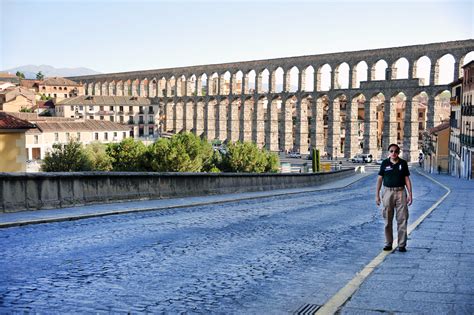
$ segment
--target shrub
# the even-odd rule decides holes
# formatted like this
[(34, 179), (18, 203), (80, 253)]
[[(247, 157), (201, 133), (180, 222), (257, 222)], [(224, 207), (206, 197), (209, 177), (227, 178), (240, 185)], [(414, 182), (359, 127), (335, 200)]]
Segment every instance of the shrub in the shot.
[(243, 143), (239, 142), (228, 144), (227, 153), (223, 155), (221, 164), (220, 166), (221, 170), (231, 172), (252, 172), (256, 173), (269, 172), (274, 172), (278, 171), (279, 160), (277, 155), (273, 153), (270, 153), (264, 149), (259, 149), (254, 143), (246, 142)]
[(91, 170), (92, 164), (83, 147), (82, 144), (74, 140), (70, 140), (67, 144), (54, 144), (52, 150), (46, 153), (42, 166), (42, 171), (49, 172), (63, 172), (86, 171)]
[(107, 145), (98, 142), (94, 142), (86, 146), (86, 153), (88, 157), (91, 162), (91, 169), (99, 171), (110, 171), (113, 169), (112, 162), (112, 158), (108, 155), (106, 151)]
[(140, 141), (132, 138), (127, 138), (118, 143), (112, 143), (107, 146), (106, 151), (107, 155), (111, 158), (112, 168), (115, 171), (144, 171), (148, 170), (147, 163), (147, 149), (145, 145)]

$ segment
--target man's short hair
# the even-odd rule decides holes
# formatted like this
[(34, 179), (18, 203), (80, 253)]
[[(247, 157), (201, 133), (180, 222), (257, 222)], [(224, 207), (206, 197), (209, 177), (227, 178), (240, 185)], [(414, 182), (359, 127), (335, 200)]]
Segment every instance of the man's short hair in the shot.
[(388, 150), (390, 150), (391, 147), (396, 147), (397, 150), (400, 151), (400, 146), (399, 148), (398, 144), (393, 143), (388, 146)]

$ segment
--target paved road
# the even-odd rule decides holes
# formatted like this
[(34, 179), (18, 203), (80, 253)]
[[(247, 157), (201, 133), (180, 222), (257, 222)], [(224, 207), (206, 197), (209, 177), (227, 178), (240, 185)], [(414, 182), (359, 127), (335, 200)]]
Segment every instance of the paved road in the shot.
[[(373, 202), (374, 174), (345, 189), (274, 197), (214, 205), (103, 217), (83, 220), (0, 229), (0, 311), (73, 312), (147, 312), (275, 313), (288, 313), (307, 303), (322, 304), (343, 286), (366, 264), (379, 253), (383, 244), (382, 220)], [(415, 219), (444, 193), (443, 189), (421, 176), (412, 174), (415, 190), (415, 203), (411, 210), (411, 221)]]

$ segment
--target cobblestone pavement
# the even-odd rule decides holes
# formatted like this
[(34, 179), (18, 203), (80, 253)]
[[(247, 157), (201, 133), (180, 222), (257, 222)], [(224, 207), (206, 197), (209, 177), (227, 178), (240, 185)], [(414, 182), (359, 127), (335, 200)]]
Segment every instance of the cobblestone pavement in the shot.
[[(119, 312), (264, 313), (288, 313), (307, 303), (322, 304), (342, 287), (366, 264), (379, 253), (383, 245), (383, 220), (374, 203), (375, 174), (362, 179), (348, 188), (211, 205), (127, 214), (71, 221), (0, 229), (0, 313), (17, 311), (50, 312)], [(415, 203), (410, 209), (413, 221), (445, 193), (442, 188), (414, 172), (412, 177), (415, 187)]]
[(346, 314), (412, 313), (433, 314), (474, 314), (474, 213), (473, 209), (474, 191), (474, 182), (458, 179), (444, 175), (432, 175), (436, 179), (451, 188), (451, 193), (411, 234), (412, 241), (408, 244), (408, 253), (401, 253), (395, 252), (386, 259), (362, 285), (357, 292), (344, 307), (341, 313)]

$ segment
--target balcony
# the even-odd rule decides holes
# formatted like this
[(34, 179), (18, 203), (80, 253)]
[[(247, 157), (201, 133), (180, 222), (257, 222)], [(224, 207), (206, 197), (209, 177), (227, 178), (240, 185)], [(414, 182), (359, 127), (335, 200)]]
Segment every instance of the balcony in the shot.
[(113, 115), (116, 113), (113, 111), (98, 111), (100, 112), (96, 112), (95, 115), (101, 116), (108, 115)]
[(459, 105), (460, 105), (460, 102), (459, 97), (455, 96), (457, 97), (451, 97), (450, 99), (450, 103), (452, 106)]
[(150, 120), (149, 119), (148, 124), (155, 124), (155, 120)]
[(130, 125), (134, 125), (135, 124), (134, 120), (128, 120), (128, 124)]

